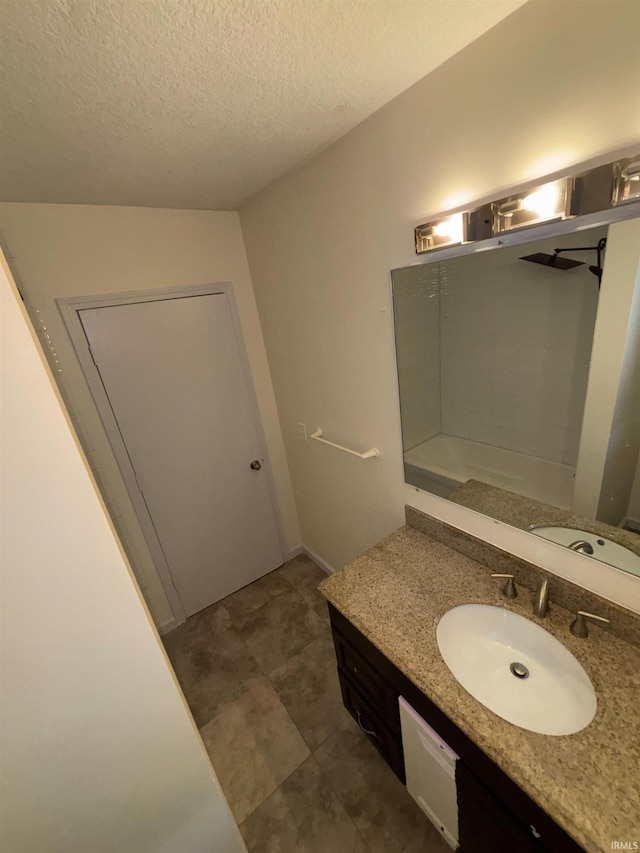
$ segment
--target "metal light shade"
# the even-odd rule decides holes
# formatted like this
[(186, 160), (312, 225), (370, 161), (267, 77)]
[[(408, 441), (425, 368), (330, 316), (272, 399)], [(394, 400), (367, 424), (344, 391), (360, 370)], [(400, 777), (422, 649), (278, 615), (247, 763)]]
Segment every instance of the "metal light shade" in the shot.
[(614, 184), (614, 163), (608, 163), (575, 176), (572, 193), (570, 212), (572, 216), (581, 216), (606, 210), (611, 207)]
[[(470, 210), (445, 216), (418, 226), (414, 232), (416, 253), (421, 254), (452, 246), (483, 241), (508, 232), (555, 221), (596, 214), (626, 203), (640, 202), (640, 152), (630, 157), (607, 163), (580, 173), (544, 183), (527, 191), (515, 193), (500, 199), (479, 204)], [(623, 210), (618, 218), (625, 218)]]
[(614, 186), (612, 200), (612, 205), (617, 205), (631, 201), (636, 201), (640, 199), (640, 157), (618, 160), (614, 165)]
[(569, 178), (565, 178), (542, 185), (531, 190), (504, 198), (491, 203), (492, 217), (492, 231), (494, 235), (521, 228), (565, 218), (570, 215), (571, 194), (574, 182)]
[(468, 213), (456, 213), (438, 220), (420, 225), (415, 230), (415, 237), (416, 253), (420, 254), (445, 247), (462, 243), (466, 241), (467, 237)]

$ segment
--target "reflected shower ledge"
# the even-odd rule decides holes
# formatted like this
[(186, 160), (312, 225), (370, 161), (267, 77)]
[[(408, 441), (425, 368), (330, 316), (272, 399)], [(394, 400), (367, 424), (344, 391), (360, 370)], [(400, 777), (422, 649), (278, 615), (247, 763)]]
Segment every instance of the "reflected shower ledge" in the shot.
[(442, 433), (404, 452), (405, 478), (408, 483), (446, 498), (456, 488), (468, 480), (473, 479), (564, 509), (570, 509), (572, 501), (576, 467)]

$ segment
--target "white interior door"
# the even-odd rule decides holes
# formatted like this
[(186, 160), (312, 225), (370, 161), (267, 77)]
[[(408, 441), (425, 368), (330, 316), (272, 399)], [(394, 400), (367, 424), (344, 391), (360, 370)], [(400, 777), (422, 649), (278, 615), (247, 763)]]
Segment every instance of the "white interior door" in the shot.
[(178, 594), (187, 615), (191, 615), (268, 572), (283, 563), (276, 521), (250, 389), (229, 301), (225, 292), (181, 298), (169, 298), (81, 310), (79, 314), (92, 354)]

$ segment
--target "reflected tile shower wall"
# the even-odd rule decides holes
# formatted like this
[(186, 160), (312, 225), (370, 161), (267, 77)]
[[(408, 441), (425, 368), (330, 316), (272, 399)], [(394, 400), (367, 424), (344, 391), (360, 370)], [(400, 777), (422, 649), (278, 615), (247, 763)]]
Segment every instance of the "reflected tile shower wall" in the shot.
[(405, 452), (435, 436), (441, 432), (440, 317), (440, 283), (442, 276), (439, 263), (395, 271), (393, 282), (393, 299), (396, 346), (402, 417), (403, 448)]
[[(443, 268), (440, 289), (440, 319), (441, 425), (444, 433), (572, 466), (576, 466), (598, 297), (598, 283), (586, 264), (565, 272), (521, 261), (522, 249), (515, 246), (484, 254), (455, 258), (439, 264)], [(571, 235), (571, 245), (591, 245), (604, 229)], [(553, 252), (558, 238), (536, 244), (540, 251)], [(588, 260), (578, 254), (575, 259)]]

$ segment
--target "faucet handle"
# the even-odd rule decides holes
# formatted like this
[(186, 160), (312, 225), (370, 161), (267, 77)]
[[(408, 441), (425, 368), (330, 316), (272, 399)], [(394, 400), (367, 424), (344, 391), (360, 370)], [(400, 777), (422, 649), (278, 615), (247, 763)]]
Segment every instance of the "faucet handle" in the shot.
[(590, 620), (608, 624), (610, 624), (610, 620), (592, 613), (580, 610), (578, 610), (576, 618), (570, 625), (570, 631), (575, 637), (584, 638), (588, 637), (588, 630), (586, 620)]
[(513, 599), (517, 597), (517, 591), (514, 580), (514, 575), (507, 573), (492, 573), (491, 578), (505, 578), (506, 582), (502, 589), (502, 593), (506, 598)]

